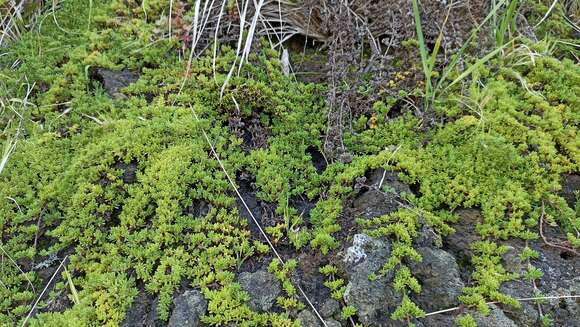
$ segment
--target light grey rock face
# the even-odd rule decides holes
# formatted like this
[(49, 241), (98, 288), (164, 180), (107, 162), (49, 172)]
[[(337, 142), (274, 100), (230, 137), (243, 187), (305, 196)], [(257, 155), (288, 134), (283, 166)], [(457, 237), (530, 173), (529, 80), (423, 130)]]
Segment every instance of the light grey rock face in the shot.
[(325, 301), (319, 309), (319, 312), (323, 317), (328, 318), (332, 317), (340, 311), (340, 303), (337, 301), (333, 299), (327, 299), (329, 300)]
[(245, 291), (249, 294), (250, 298), (249, 306), (254, 310), (259, 311), (267, 311), (272, 308), (274, 302), (281, 292), (281, 288), (280, 283), (273, 274), (263, 270), (259, 270), (253, 273), (244, 272), (239, 275), (238, 282), (244, 291)]
[(496, 306), (492, 304), (490, 306), (491, 312), (488, 316), (484, 316), (478, 312), (474, 312), (473, 316), (476, 322), (479, 327), (518, 327), (514, 322), (505, 315), (503, 311)]
[(341, 327), (342, 325), (337, 321), (333, 319), (330, 319), (325, 321), (327, 326), (328, 327)]
[(402, 207), (398, 199), (401, 193), (411, 193), (410, 188), (405, 184), (399, 181), (396, 173), (385, 170), (381, 168), (367, 172), (367, 176), (357, 179), (357, 183), (364, 184), (365, 191), (356, 197), (353, 203), (353, 215), (359, 218), (369, 219), (391, 213), (396, 211)]
[(502, 255), (503, 265), (509, 272), (520, 273), (524, 270), (524, 266), (519, 257), (519, 251), (515, 248), (511, 246), (508, 245), (507, 248), (508, 250)]
[(174, 307), (168, 323), (168, 327), (196, 327), (200, 325), (200, 319), (202, 315), (204, 315), (207, 309), (207, 302), (199, 291), (195, 290), (188, 290), (174, 299)]
[[(469, 310), (465, 313), (472, 315), (475, 320), (478, 327), (521, 327), (540, 326), (535, 323), (524, 325), (519, 325), (506, 316), (504, 312), (495, 305), (490, 305), (491, 313), (487, 316), (485, 316), (475, 310)], [(455, 326), (455, 319), (457, 316), (457, 312), (452, 314), (444, 314), (434, 315), (421, 319), (424, 327), (444, 327)]]
[[(317, 316), (310, 310), (303, 310), (298, 314), (297, 319), (300, 323), (302, 327), (321, 327), (323, 326), (321, 322)], [(325, 319), (325, 323), (327, 327), (341, 327), (342, 325), (337, 321), (333, 319)]]
[(370, 274), (377, 273), (387, 260), (390, 253), (390, 245), (386, 242), (372, 238), (364, 234), (356, 234), (353, 239), (353, 245), (347, 249), (344, 255), (343, 264), (345, 270), (348, 276), (349, 281), (346, 288), (344, 299), (347, 304), (354, 306), (357, 310), (357, 316), (363, 325), (373, 325), (378, 326), (387, 324), (389, 313), (393, 311), (400, 302), (400, 296), (391, 286), (392, 274), (378, 278), (372, 281), (368, 279)]
[(316, 315), (309, 310), (303, 310), (298, 314), (297, 319), (300, 323), (302, 327), (318, 327), (322, 326), (322, 325)]
[(138, 72), (131, 71), (127, 70), (116, 71), (103, 68), (96, 68), (91, 74), (91, 78), (99, 82), (103, 87), (106, 91), (109, 96), (115, 99), (123, 99), (127, 97), (121, 93), (122, 89), (137, 81), (140, 77)]
[(380, 326), (384, 325), (387, 321), (390, 313), (393, 312), (400, 302), (402, 297), (390, 286), (390, 280), (386, 280), (384, 277), (371, 281), (367, 278), (365, 279), (354, 279), (349, 282), (346, 289), (344, 297), (346, 303), (357, 308), (357, 315), (360, 321), (365, 325), (373, 325)]
[(423, 308), (432, 311), (443, 309), (454, 306), (458, 304), (457, 298), (461, 295), (464, 284), (460, 277), (459, 267), (456, 262), (455, 258), (447, 252), (440, 249), (428, 247), (424, 247), (417, 249), (422, 257), (421, 263), (414, 263), (410, 265), (411, 270), (422, 286), (422, 291), (417, 297), (418, 304)]
[(355, 278), (359, 279), (363, 278), (367, 279), (370, 274), (375, 272), (381, 268), (386, 262), (390, 254), (390, 244), (381, 240), (375, 239), (365, 234), (356, 234), (353, 238), (353, 245), (346, 249), (343, 261), (344, 270), (345, 270), (349, 278), (349, 280)]
[(158, 298), (154, 298), (146, 293), (144, 289), (140, 289), (139, 294), (134, 298), (131, 306), (128, 311), (124, 320), (121, 324), (121, 327), (154, 327), (162, 324), (157, 311), (158, 303)]
[(399, 209), (400, 208), (399, 204), (396, 200), (396, 196), (390, 193), (386, 193), (379, 190), (369, 190), (355, 199), (353, 205), (359, 218), (369, 219), (391, 213)]

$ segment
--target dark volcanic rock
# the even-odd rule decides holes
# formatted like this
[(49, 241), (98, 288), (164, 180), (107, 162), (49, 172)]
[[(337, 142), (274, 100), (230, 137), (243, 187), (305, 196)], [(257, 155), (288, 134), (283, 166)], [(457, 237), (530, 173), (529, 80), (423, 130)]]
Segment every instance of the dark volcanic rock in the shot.
[(97, 81), (102, 84), (108, 95), (115, 99), (124, 98), (124, 95), (120, 92), (122, 88), (124, 88), (138, 80), (140, 76), (139, 73), (125, 69), (124, 70), (116, 71), (103, 68), (97, 68), (92, 71), (91, 76), (92, 79)]
[(330, 319), (325, 321), (327, 326), (328, 327), (341, 327), (342, 325), (337, 321), (333, 319)]
[(480, 211), (476, 209), (461, 209), (456, 211), (456, 213), (460, 218), (458, 222), (452, 225), (456, 232), (446, 237), (443, 244), (456, 256), (465, 257), (471, 257), (473, 254), (471, 246), (474, 242), (481, 240), (481, 238), (477, 233), (475, 229), (476, 225), (483, 220), (483, 218)]
[[(300, 323), (302, 327), (322, 327), (322, 324), (319, 318), (310, 310), (303, 310), (297, 315), (297, 319)], [(341, 324), (337, 321), (333, 319), (325, 319), (326, 327), (341, 327)]]
[[(504, 312), (496, 306), (492, 304), (490, 307), (491, 311), (489, 315), (485, 316), (474, 310), (467, 310), (465, 313), (472, 315), (475, 320), (478, 327), (519, 327), (516, 323), (506, 316)], [(424, 327), (444, 327), (455, 326), (454, 322), (459, 312), (454, 312), (450, 314), (440, 314), (434, 315), (421, 319)], [(522, 327), (535, 326), (533, 325), (520, 325)]]
[(126, 163), (121, 161), (116, 163), (115, 162), (114, 168), (122, 171), (122, 175), (121, 177), (124, 183), (130, 184), (135, 182), (137, 179), (136, 175), (137, 169), (137, 162), (133, 161)]
[(388, 258), (390, 253), (390, 245), (383, 241), (372, 238), (364, 234), (358, 234), (354, 236), (353, 245), (346, 250), (343, 261), (344, 269), (347, 273), (349, 279), (344, 296), (344, 302), (357, 308), (357, 315), (360, 321), (365, 325), (372, 325), (385, 326), (389, 324), (388, 318), (389, 314), (397, 307), (401, 299), (400, 295), (391, 287), (392, 273), (386, 276), (382, 276), (372, 281), (369, 279), (369, 275), (377, 272), (384, 264)]
[(296, 320), (300, 321), (302, 327), (318, 327), (322, 326), (322, 325), (316, 315), (309, 310), (302, 310), (298, 315)]
[(382, 168), (378, 168), (369, 172), (365, 176), (367, 179), (367, 183), (378, 188), (379, 186), (384, 190), (393, 192), (399, 195), (402, 193), (410, 193), (412, 192), (410, 188), (407, 184), (401, 182), (398, 177), (396, 172), (386, 171)]
[(177, 296), (174, 300), (174, 307), (168, 323), (168, 327), (197, 327), (200, 323), (200, 319), (205, 313), (207, 309), (207, 302), (201, 293), (196, 290), (189, 290)]
[(370, 190), (365, 192), (353, 201), (353, 206), (355, 210), (355, 215), (361, 218), (371, 219), (377, 217), (397, 211), (400, 207), (396, 200), (395, 196), (383, 192), (378, 190)]
[[(562, 257), (562, 251), (545, 245), (542, 241), (530, 241), (528, 245), (539, 253), (538, 259), (532, 260), (531, 264), (542, 271), (544, 275), (536, 284), (537, 288), (544, 296), (561, 297), (542, 301), (541, 308), (543, 314), (548, 314), (554, 321), (554, 326), (577, 326), (576, 322), (580, 321), (580, 298), (565, 298), (567, 296), (580, 294), (580, 277), (578, 273), (580, 269), (580, 261), (576, 256), (569, 260), (566, 256)], [(504, 313), (520, 326), (527, 326), (538, 325), (540, 318), (537, 304), (532, 301), (521, 301), (521, 309), (512, 308)], [(504, 283), (500, 290), (504, 293), (517, 298), (529, 297), (536, 293), (533, 285), (530, 281), (522, 280), (517, 280)], [(526, 244), (511, 241), (514, 253), (519, 253)], [(508, 264), (504, 257), (504, 265)]]
[(340, 310), (340, 303), (337, 301), (333, 299), (328, 299), (328, 300), (324, 302), (320, 308), (318, 309), (320, 314), (325, 318), (329, 318), (333, 316), (339, 312)]
[(453, 256), (447, 252), (435, 248), (425, 247), (417, 249), (422, 257), (422, 262), (411, 264), (410, 268), (414, 275), (422, 285), (422, 291), (417, 297), (417, 301), (424, 310), (433, 311), (452, 307), (458, 304), (457, 297), (462, 294), (462, 290), (464, 285), (460, 277), (459, 268)]
[(343, 257), (343, 267), (350, 279), (364, 278), (368, 279), (368, 275), (377, 271), (382, 267), (387, 260), (390, 254), (390, 244), (381, 240), (373, 238), (365, 234), (356, 234), (354, 236), (352, 246), (347, 248)]
[(389, 320), (389, 316), (399, 304), (401, 300), (400, 296), (391, 286), (391, 280), (383, 277), (370, 281), (367, 275), (366, 279), (354, 279), (349, 282), (346, 289), (344, 297), (346, 303), (357, 308), (357, 315), (360, 321), (365, 325), (388, 326), (391, 322)]
[(315, 202), (312, 202), (302, 197), (292, 197), (289, 201), (289, 206), (297, 210), (298, 215), (302, 217), (307, 224), (310, 224), (310, 211), (316, 206)]
[(353, 210), (352, 214), (358, 218), (364, 218), (369, 219), (391, 213), (397, 211), (401, 206), (399, 198), (402, 193), (411, 193), (410, 188), (405, 184), (399, 181), (396, 174), (382, 169), (378, 169), (367, 173), (364, 177), (359, 178), (355, 187), (363, 190), (361, 194), (355, 199), (352, 204)]
[(144, 289), (141, 289), (140, 293), (137, 295), (128, 311), (124, 320), (121, 325), (123, 327), (159, 327), (164, 325), (159, 318), (157, 310), (158, 299), (155, 299), (146, 293)]
[(508, 250), (507, 251), (507, 252), (502, 255), (502, 263), (506, 270), (507, 270), (511, 272), (518, 273), (523, 272), (523, 265), (519, 257), (520, 251), (519, 251), (515, 248), (513, 246), (507, 245)]
[(479, 327), (518, 327), (514, 322), (505, 315), (503, 311), (496, 306), (492, 304), (490, 306), (491, 312), (488, 316), (484, 316), (478, 312), (471, 312), (476, 322)]
[(576, 174), (564, 174), (562, 177), (562, 189), (561, 194), (564, 198), (570, 207), (574, 208), (576, 202), (576, 198), (575, 193), (576, 191), (580, 190), (580, 175)]
[(238, 282), (241, 286), (243, 290), (250, 294), (250, 300), (249, 307), (258, 311), (267, 311), (272, 308), (275, 300), (281, 292), (280, 283), (273, 274), (263, 270), (259, 270), (253, 273), (244, 272), (239, 275)]
[(325, 170), (328, 164), (326, 159), (319, 149), (313, 146), (309, 146), (306, 150), (306, 153), (310, 155), (313, 166), (315, 167), (317, 172), (320, 174)]
[(213, 207), (211, 204), (203, 200), (196, 200), (198, 199), (194, 200), (192, 204), (186, 207), (184, 211), (184, 214), (194, 217), (205, 217)]
[(456, 232), (443, 238), (443, 249), (453, 255), (456, 261), (459, 266), (462, 280), (466, 281), (470, 280), (471, 273), (473, 272), (473, 268), (471, 264), (471, 259), (474, 253), (470, 246), (475, 242), (481, 240), (481, 238), (475, 229), (476, 225), (483, 220), (483, 218), (480, 211), (476, 209), (461, 209), (456, 211), (456, 214), (460, 217), (457, 223), (452, 225)]
[[(259, 224), (263, 224), (262, 219), (261, 204), (252, 185), (252, 179), (246, 176), (242, 176), (237, 178), (238, 190), (243, 198), (243, 202), (239, 197), (236, 197), (236, 206), (241, 217), (247, 219), (249, 228), (253, 236), (258, 238), (262, 238), (258, 227), (252, 218), (252, 215), (257, 220)], [(251, 212), (248, 211), (244, 203), (247, 205)]]

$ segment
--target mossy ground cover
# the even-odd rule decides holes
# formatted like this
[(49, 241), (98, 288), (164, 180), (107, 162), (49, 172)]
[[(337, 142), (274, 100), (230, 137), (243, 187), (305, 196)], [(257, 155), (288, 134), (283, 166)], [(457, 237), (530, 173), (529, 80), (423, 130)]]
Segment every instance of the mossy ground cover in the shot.
[[(407, 265), (422, 259), (413, 246), (422, 224), (430, 226), (441, 239), (453, 231), (457, 208), (480, 208), (484, 218), (476, 227), (482, 240), (474, 245), (472, 283), (466, 287), (460, 301), (485, 312), (487, 300), (517, 306), (518, 302), (498, 290), (503, 282), (523, 277), (542, 278), (532, 267), (527, 277), (508, 272), (499, 259), (506, 249), (497, 242), (511, 239), (536, 240), (541, 222), (559, 227), (571, 247), (579, 248), (580, 206), (571, 207), (560, 195), (562, 173), (579, 173), (580, 69), (568, 56), (569, 46), (549, 53), (549, 43), (523, 41), (472, 73), (471, 82), (456, 85), (434, 101), (430, 112), (438, 122), (426, 129), (422, 118), (409, 111), (392, 117), (390, 113), (398, 100), (388, 96), (374, 104), (372, 115), (357, 117), (343, 141), (353, 156), (350, 162), (331, 161), (323, 172), (315, 167), (308, 149), (322, 149), (328, 111), (324, 96), (327, 86), (303, 83), (283, 74), (278, 54), (264, 41), (230, 80), (227, 74), (237, 58), (230, 44), (219, 45), (216, 64), (210, 50), (194, 60), (188, 75), (181, 39), (161, 37), (159, 30), (168, 1), (153, 1), (141, 6), (131, 2), (92, 0), (89, 6), (79, 1), (67, 1), (41, 16), (41, 24), (23, 35), (0, 56), (3, 102), (0, 139), (4, 148), (16, 140), (17, 144), (0, 175), (0, 223), (2, 268), (0, 272), (0, 324), (21, 325), (54, 272), (58, 283), (40, 300), (30, 324), (62, 326), (120, 325), (140, 288), (157, 297), (160, 320), (168, 320), (173, 296), (185, 281), (190, 287), (200, 288), (210, 304), (202, 321), (209, 325), (295, 325), (295, 311), (305, 306), (288, 277), (296, 263), (269, 266), (284, 285), (285, 295), (278, 300), (279, 311), (258, 313), (247, 306), (248, 296), (235, 281), (236, 272), (248, 257), (272, 255), (261, 237), (251, 234), (248, 221), (237, 210), (235, 193), (203, 134), (208, 137), (230, 176), (252, 175), (258, 199), (275, 206), (274, 220), (264, 227), (275, 243), (293, 248), (296, 252), (313, 250), (332, 257), (349, 239), (340, 233), (344, 201), (356, 193), (354, 181), (371, 169), (384, 168), (398, 173), (402, 181), (419, 187), (416, 193), (401, 195), (403, 207), (395, 213), (359, 222), (358, 230), (393, 241), (393, 252), (380, 273), (395, 271), (394, 288), (404, 296), (400, 308), (390, 314), (392, 319), (406, 321), (425, 314), (410, 298), (422, 289)], [(139, 70), (140, 79), (122, 90), (123, 96), (112, 99), (91, 73), (97, 68)], [(288, 203), (299, 196), (315, 204), (307, 220)], [(253, 124), (266, 140), (256, 147), (252, 137), (235, 131)], [(42, 264), (67, 257), (64, 270), (40, 274)], [(69, 298), (70, 305), (55, 312), (46, 306), (57, 297)], [(344, 281), (338, 278), (326, 284), (340, 300)], [(356, 308), (344, 307), (344, 321), (356, 315)], [(320, 267), (328, 276), (336, 274), (331, 268)], [(522, 254), (523, 261), (535, 256), (530, 251)], [(206, 205), (207, 213), (194, 209)], [(561, 33), (568, 41), (570, 30)]]

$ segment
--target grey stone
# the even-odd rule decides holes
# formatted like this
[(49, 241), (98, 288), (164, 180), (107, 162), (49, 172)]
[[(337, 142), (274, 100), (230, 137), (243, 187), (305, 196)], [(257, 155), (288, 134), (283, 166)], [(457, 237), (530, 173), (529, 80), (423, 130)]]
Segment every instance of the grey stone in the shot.
[(328, 327), (341, 327), (341, 326), (340, 322), (337, 321), (333, 319), (330, 319), (325, 321), (327, 326)]
[(322, 326), (322, 325), (316, 315), (314, 314), (309, 310), (302, 310), (298, 315), (296, 320), (300, 321), (302, 327), (318, 327)]
[(580, 188), (580, 174), (562, 174), (562, 190), (560, 194), (567, 202), (570, 207), (574, 208), (576, 201), (576, 193)]
[(353, 203), (355, 214), (361, 218), (369, 219), (391, 213), (397, 211), (400, 207), (399, 203), (396, 200), (396, 195), (378, 190), (372, 189), (365, 192), (355, 199)]
[(481, 238), (474, 228), (483, 221), (483, 217), (480, 211), (476, 209), (461, 209), (456, 211), (456, 213), (460, 218), (457, 223), (452, 225), (456, 232), (445, 237), (444, 242), (452, 253), (457, 257), (471, 258), (474, 254), (471, 246), (473, 243), (481, 240)]
[(478, 312), (473, 312), (472, 314), (476, 322), (479, 327), (518, 327), (514, 322), (505, 315), (503, 311), (496, 306), (492, 304), (491, 306), (490, 304), (491, 312), (487, 317)]
[[(536, 289), (532, 282), (523, 279), (511, 281), (502, 284), (500, 291), (515, 298), (529, 297), (539, 291), (545, 296), (552, 296), (575, 295), (580, 294), (580, 278), (577, 273), (580, 269), (580, 260), (574, 257), (570, 258), (562, 255), (562, 250), (546, 246), (541, 240), (528, 241), (527, 246), (537, 251), (540, 256), (536, 259), (531, 259), (530, 263), (544, 273), (543, 277), (538, 281), (536, 281)], [(558, 299), (548, 299), (542, 302), (541, 306), (542, 314), (550, 316), (556, 326), (575, 327), (579, 326), (575, 322), (580, 321), (580, 302), (574, 298), (560, 298)], [(521, 301), (521, 308), (511, 308), (504, 313), (519, 326), (530, 326), (539, 325), (540, 316), (537, 304), (533, 301)], [(519, 253), (527, 245), (522, 242), (511, 241), (509, 245), (515, 247), (515, 252)], [(562, 235), (548, 229), (544, 233), (552, 232), (551, 238), (566, 238)], [(504, 257), (504, 266), (508, 265)]]
[(520, 273), (522, 270), (523, 266), (521, 261), (519, 257), (519, 251), (515, 248), (511, 246), (508, 245), (507, 248), (508, 248), (507, 252), (502, 255), (503, 265), (508, 271), (516, 273)]
[(367, 279), (370, 274), (375, 272), (381, 268), (387, 260), (390, 254), (390, 247), (389, 243), (371, 237), (365, 234), (356, 234), (353, 238), (353, 245), (346, 249), (343, 260), (344, 268), (350, 280), (351, 279)]
[[(560, 323), (564, 326), (574, 326), (573, 322), (580, 323), (580, 301), (576, 298), (566, 297), (568, 298), (554, 299), (547, 300), (547, 304), (553, 313), (551, 315), (557, 319), (555, 324)], [(549, 296), (576, 295), (580, 295), (580, 276), (567, 281), (568, 285), (564, 288), (560, 288), (547, 295)]]
[(280, 283), (275, 276), (268, 272), (263, 270), (259, 270), (254, 273), (244, 272), (239, 275), (238, 282), (244, 291), (246, 291), (250, 296), (250, 301), (249, 305), (253, 310), (260, 311), (267, 311), (272, 308), (275, 300), (281, 292), (281, 288)]
[(389, 314), (397, 307), (401, 300), (400, 295), (390, 286), (391, 282), (384, 277), (371, 281), (367, 278), (365, 279), (354, 279), (349, 282), (345, 291), (344, 297), (346, 304), (354, 306), (357, 310), (357, 315), (360, 321), (365, 325), (383, 325), (388, 319)]
[(398, 177), (396, 172), (390, 171), (386, 171), (382, 168), (378, 168), (368, 173), (368, 179), (367, 183), (371, 184), (373, 187), (377, 187), (381, 186), (381, 189), (393, 192), (399, 195), (402, 193), (412, 193), (412, 192), (408, 185), (400, 181)]
[(199, 291), (195, 290), (189, 290), (174, 298), (174, 307), (168, 323), (168, 327), (194, 327), (199, 326), (201, 316), (204, 315), (207, 309), (207, 302)]
[(447, 252), (439, 249), (427, 247), (417, 249), (423, 258), (420, 263), (414, 263), (410, 265), (411, 270), (422, 286), (422, 291), (417, 297), (417, 301), (421, 307), (430, 311), (438, 310), (454, 306), (458, 304), (457, 297), (462, 294), (462, 290), (464, 285), (460, 277), (459, 268), (453, 256)]
[(399, 181), (396, 173), (385, 170), (381, 168), (367, 172), (365, 176), (357, 178), (355, 189), (365, 190), (353, 201), (353, 205), (352, 214), (357, 217), (362, 218), (369, 219), (391, 213), (397, 211), (401, 206), (399, 197), (403, 193), (411, 193), (409, 186)]
[(108, 95), (115, 99), (122, 99), (126, 97), (121, 93), (122, 89), (137, 81), (140, 76), (138, 72), (131, 71), (126, 69), (118, 71), (111, 70), (102, 68), (98, 68), (91, 73), (91, 78), (101, 83), (103, 87), (106, 91)]
[(140, 286), (140, 292), (133, 300), (133, 302), (126, 315), (124, 320), (121, 324), (122, 327), (155, 327), (164, 325), (160, 319), (157, 310), (159, 298), (154, 298), (146, 293), (144, 289)]
[(331, 317), (338, 313), (340, 310), (340, 303), (337, 301), (333, 299), (329, 299), (323, 303), (319, 310), (319, 314), (320, 313), (322, 317), (327, 318)]
[(391, 286), (392, 274), (380, 277), (373, 281), (369, 280), (369, 275), (376, 273), (384, 264), (388, 258), (390, 253), (390, 245), (382, 240), (372, 238), (364, 234), (358, 234), (354, 236), (353, 245), (346, 250), (343, 261), (344, 267), (349, 279), (344, 295), (344, 299), (347, 304), (354, 306), (357, 310), (357, 316), (363, 325), (385, 325), (388, 320), (388, 315), (396, 308), (400, 301), (400, 296)]

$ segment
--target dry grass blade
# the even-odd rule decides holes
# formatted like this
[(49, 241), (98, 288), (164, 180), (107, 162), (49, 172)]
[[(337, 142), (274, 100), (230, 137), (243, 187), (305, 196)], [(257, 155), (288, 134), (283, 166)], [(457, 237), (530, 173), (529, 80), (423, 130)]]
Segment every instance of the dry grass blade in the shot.
[(443, 84), (447, 79), (447, 78), (455, 68), (458, 64), (462, 56), (466, 51), (470, 43), (477, 37), (477, 33), (491, 20), (495, 17), (497, 13), (502, 7), (506, 2), (506, 0), (500, 0), (492, 7), (488, 14), (479, 25), (476, 26), (468, 39), (464, 43), (464, 44), (458, 51), (451, 61), (443, 70), (437, 84), (434, 89), (437, 91), (442, 88)]
[[(13, 98), (6, 101), (0, 98), (0, 114), (2, 114), (8, 109), (14, 113), (18, 118), (18, 124), (14, 136), (7, 135), (0, 161), (0, 175), (5, 168), (9, 158), (14, 152), (21, 133), (24, 119), (24, 112), (27, 106), (33, 104), (28, 101), (28, 99), (32, 93), (35, 84), (26, 83), (26, 93), (22, 99), (17, 98)], [(10, 121), (6, 126), (7, 130), (10, 123)], [(19, 109), (14, 105), (18, 103)]]
[(24, 7), (23, 8), (24, 1), (22, 1), (17, 4), (12, 0), (3, 4), (0, 8), (0, 47), (4, 46), (8, 40), (14, 41), (18, 39), (21, 33), (20, 32), (19, 23), (22, 22), (22, 14)]
[(16, 262), (5, 250), (3, 246), (1, 245), (0, 244), (0, 249), (1, 249), (3, 253), (22, 274), (28, 283), (31, 288), (32, 288), (33, 292), (36, 292), (34, 286), (31, 281), (27, 276), (26, 274), (20, 267)]
[[(237, 10), (240, 14), (240, 25), (237, 45), (236, 50), (236, 58), (239, 58), (240, 53), (243, 41), (244, 28), (246, 20), (246, 15), (248, 10), (249, 0), (246, 0), (244, 8), (241, 12), (239, 6)], [(223, 97), (223, 94), (228, 83), (232, 76), (236, 66), (237, 59), (232, 65), (221, 88), (220, 93), (220, 97)]]
[(13, 138), (7, 140), (4, 146), (4, 148), (0, 162), (0, 174), (1, 174), (5, 167), (7, 163), (9, 158), (12, 154), (16, 148), (17, 141), (18, 139), (19, 133), (17, 132), (16, 136)]
[[(564, 295), (562, 296), (552, 296), (534, 297), (520, 298), (516, 298), (517, 301), (535, 301), (555, 299), (576, 299), (580, 298), (580, 295)], [(459, 306), (461, 307), (455, 307), (441, 310), (428, 313), (423, 316), (425, 317), (439, 314), (460, 310), (464, 308), (465, 307)], [(489, 302), (485, 303), (488, 305), (501, 303), (499, 302), (493, 301), (495, 302)]]
[(212, 69), (213, 73), (214, 81), (217, 81), (216, 76), (216, 65), (217, 55), (218, 37), (218, 33), (220, 26), (221, 21), (225, 7), (227, 1), (223, 0), (222, 3), (218, 17), (215, 30), (214, 37), (213, 51), (212, 62)]
[(24, 320), (21, 326), (24, 327), (32, 315), (36, 307), (47, 290), (52, 283), (54, 279), (64, 265), (68, 258), (68, 254), (61, 262), (60, 264), (53, 274), (41, 293), (36, 300), (28, 314)]
[(255, 8), (255, 12), (252, 21), (248, 30), (248, 34), (246, 38), (244, 48), (240, 60), (238, 70), (238, 75), (240, 72), (243, 64), (250, 53), (252, 44), (256, 30), (257, 23), (260, 16), (260, 12), (264, 4), (264, 0), (260, 0), (260, 1)]
[(171, 38), (172, 34), (172, 18), (173, 4), (173, 0), (170, 0), (169, 5), (168, 22), (168, 38)]
[[(252, 219), (252, 220), (257, 227), (261, 234), (268, 244), (270, 248), (277, 258), (279, 262), (284, 266), (285, 262), (267, 235), (241, 195), (233, 180), (227, 171), (203, 127), (200, 127), (202, 133), (206, 141), (210, 147), (213, 155), (214, 156), (236, 194), (242, 203)], [(297, 283), (296, 287), (307, 302), (318, 318), (325, 327), (327, 327), (327, 324), (302, 288)], [(200, 121), (193, 107), (190, 107), (193, 115), (197, 122), (201, 122)]]
[(425, 75), (426, 90), (425, 91), (425, 98), (428, 98), (430, 96), (432, 87), (431, 81), (431, 77), (432, 73), (430, 69), (429, 64), (427, 49), (424, 38), (422, 30), (421, 15), (419, 9), (418, 0), (412, 0), (413, 13), (415, 24), (417, 37), (419, 45), (419, 50), (424, 73)]
[(539, 26), (548, 18), (555, 6), (558, 2), (558, 0), (554, 0), (548, 10), (539, 22), (535, 25), (534, 24), (534, 28), (536, 28)]

